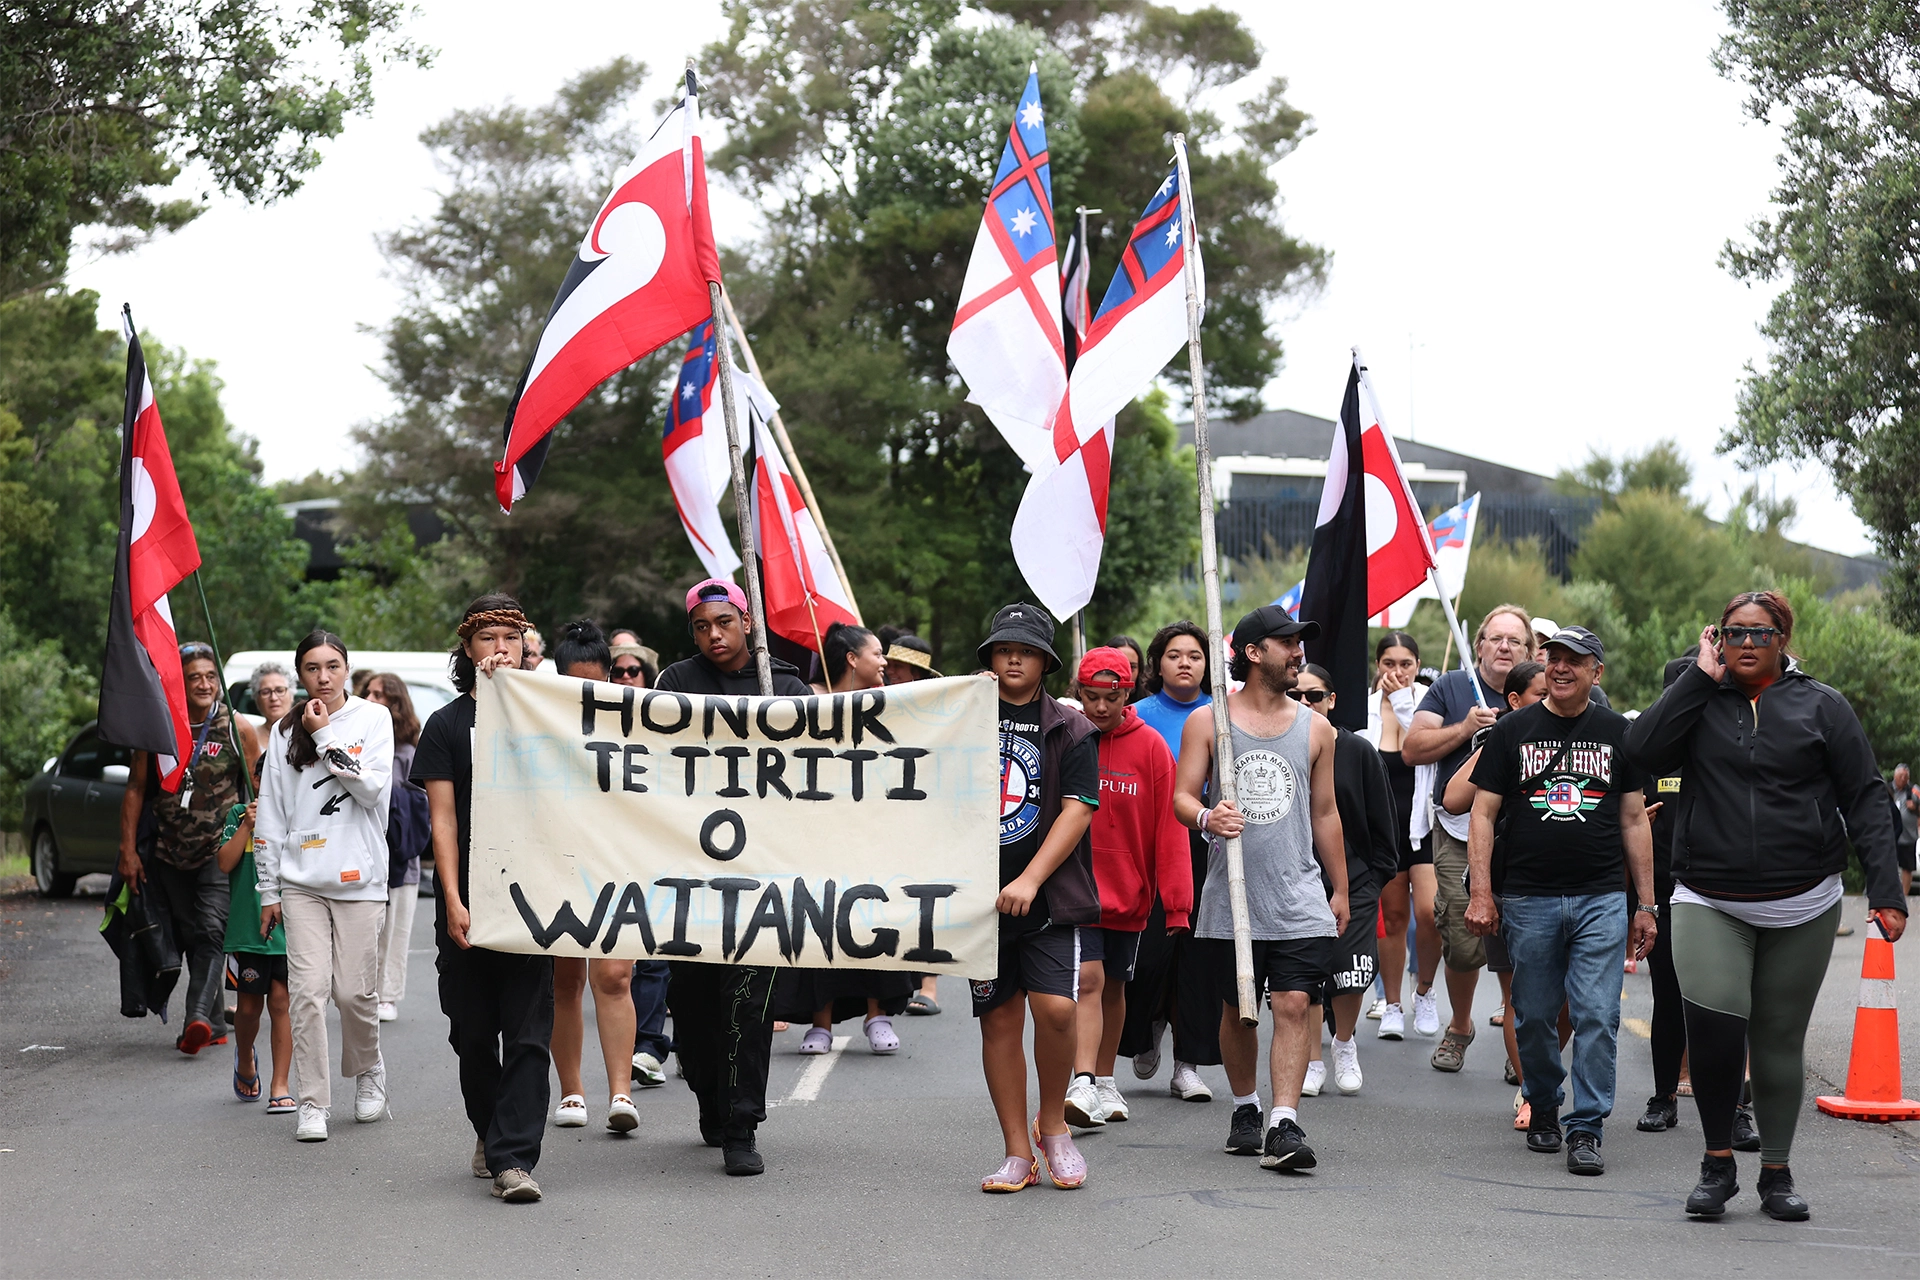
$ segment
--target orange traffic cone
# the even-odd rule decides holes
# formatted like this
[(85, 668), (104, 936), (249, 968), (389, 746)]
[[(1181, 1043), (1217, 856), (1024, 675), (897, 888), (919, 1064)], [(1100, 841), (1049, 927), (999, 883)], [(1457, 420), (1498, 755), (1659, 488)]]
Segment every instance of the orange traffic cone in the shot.
[(1920, 1119), (1920, 1101), (1904, 1098), (1894, 981), (1895, 973), (1893, 947), (1876, 926), (1866, 937), (1861, 985), (1845, 1097), (1819, 1096), (1815, 1102), (1822, 1113), (1837, 1117), (1880, 1123)]

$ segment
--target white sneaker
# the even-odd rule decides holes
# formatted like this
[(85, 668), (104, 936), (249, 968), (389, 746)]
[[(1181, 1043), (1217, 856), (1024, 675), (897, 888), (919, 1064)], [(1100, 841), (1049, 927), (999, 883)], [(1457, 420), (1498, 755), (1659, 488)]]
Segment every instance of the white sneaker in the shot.
[(562, 1098), (555, 1111), (554, 1122), (557, 1127), (585, 1127), (589, 1121), (584, 1095), (570, 1094)]
[(1170, 1095), (1187, 1101), (1206, 1102), (1213, 1100), (1211, 1090), (1198, 1075), (1193, 1065), (1176, 1061), (1169, 1087)]
[(1372, 1001), (1365, 1013), (1365, 1017), (1370, 1020), (1381, 1020), (1388, 1006), (1384, 998), (1379, 998)]
[(1302, 1097), (1316, 1097), (1321, 1094), (1327, 1074), (1326, 1065), (1323, 1059), (1315, 1059), (1308, 1064), (1305, 1077), (1300, 1092)]
[(1404, 1039), (1405, 1021), (1404, 1011), (1399, 1004), (1387, 1004), (1384, 1009), (1380, 1018), (1380, 1023), (1377, 1033), (1378, 1039), (1398, 1041)]
[(1334, 1060), (1333, 1076), (1336, 1088), (1340, 1094), (1350, 1096), (1360, 1092), (1363, 1078), (1357, 1055), (1357, 1045), (1354, 1040), (1342, 1041), (1336, 1038), (1333, 1042)]
[(1102, 1113), (1097, 1089), (1094, 1080), (1090, 1076), (1076, 1074), (1070, 1084), (1065, 1096), (1065, 1118), (1070, 1125), (1083, 1128), (1102, 1127), (1106, 1123)]
[(1108, 1122), (1126, 1122), (1129, 1118), (1129, 1108), (1126, 1100), (1117, 1087), (1114, 1077), (1096, 1077), (1095, 1086), (1101, 1106), (1101, 1117)]
[(387, 1111), (386, 1075), (383, 1058), (376, 1061), (374, 1067), (356, 1077), (354, 1112), (356, 1121), (362, 1123), (370, 1123), (379, 1120)]
[(654, 1088), (663, 1086), (666, 1082), (666, 1077), (661, 1063), (649, 1053), (637, 1052), (632, 1057), (632, 1080), (643, 1088)]
[(1435, 995), (1430, 991), (1424, 995), (1416, 992), (1414, 999), (1414, 1030), (1418, 1035), (1431, 1038), (1439, 1033), (1440, 1026)]
[(298, 1109), (295, 1136), (298, 1142), (322, 1142), (328, 1140), (328, 1109), (312, 1103), (300, 1102)]
[(383, 1023), (396, 1021), (398, 1016), (396, 1003), (383, 1001), (378, 1003), (377, 1010), (378, 1021)]
[(1164, 1021), (1156, 1021), (1151, 1024), (1152, 1038), (1152, 1047), (1145, 1052), (1135, 1055), (1132, 1061), (1134, 1074), (1137, 1079), (1151, 1079), (1157, 1072), (1161, 1058), (1161, 1051), (1160, 1047), (1167, 1025)]

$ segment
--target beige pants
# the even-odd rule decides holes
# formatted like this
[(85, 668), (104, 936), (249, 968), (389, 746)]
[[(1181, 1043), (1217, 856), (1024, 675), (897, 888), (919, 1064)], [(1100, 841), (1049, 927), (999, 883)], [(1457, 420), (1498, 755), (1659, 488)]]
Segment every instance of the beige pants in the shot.
[(342, 1037), (341, 1074), (351, 1079), (373, 1068), (380, 1060), (377, 1013), (379, 933), (388, 904), (384, 900), (348, 901), (331, 899), (289, 886), (283, 890), (295, 1082), (300, 1101), (329, 1108), (331, 1099), (328, 1031), (325, 1007), (330, 994), (339, 1011)]
[(419, 887), (417, 883), (391, 887), (384, 922), (379, 935), (379, 998), (382, 1002), (398, 1004), (405, 996), (408, 957)]

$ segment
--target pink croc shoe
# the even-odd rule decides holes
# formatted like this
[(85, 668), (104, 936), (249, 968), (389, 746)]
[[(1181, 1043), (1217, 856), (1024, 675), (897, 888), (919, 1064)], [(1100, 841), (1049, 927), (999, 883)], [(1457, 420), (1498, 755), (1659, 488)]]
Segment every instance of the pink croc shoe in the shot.
[(798, 1054), (813, 1056), (828, 1054), (832, 1047), (832, 1033), (824, 1028), (812, 1027), (806, 1033), (798, 1049)]
[(867, 1019), (864, 1024), (864, 1030), (872, 1052), (877, 1055), (887, 1055), (895, 1053), (900, 1047), (900, 1039), (893, 1029), (891, 1018), (883, 1015)]
[(983, 1178), (981, 1187), (984, 1192), (995, 1193), (1014, 1193), (1036, 1183), (1038, 1179), (1037, 1165), (1032, 1158), (1009, 1156), (997, 1170)]
[(1073, 1189), (1082, 1186), (1086, 1180), (1088, 1169), (1084, 1158), (1073, 1143), (1070, 1132), (1053, 1135), (1043, 1135), (1039, 1132), (1037, 1116), (1032, 1123), (1031, 1133), (1039, 1152), (1039, 1162), (1057, 1189)]

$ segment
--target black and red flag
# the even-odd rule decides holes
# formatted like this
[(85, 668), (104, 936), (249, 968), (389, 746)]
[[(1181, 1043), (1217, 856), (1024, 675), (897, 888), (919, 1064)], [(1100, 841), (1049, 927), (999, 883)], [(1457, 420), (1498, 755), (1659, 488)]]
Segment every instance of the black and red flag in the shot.
[(1319, 623), (1320, 636), (1307, 644), (1307, 658), (1327, 668), (1337, 700), (1329, 719), (1356, 732), (1366, 729), (1368, 666), (1368, 508), (1361, 411), (1361, 369), (1357, 357), (1351, 368), (1330, 453), (1297, 617)]
[(167, 594), (202, 563), (129, 309), (122, 308), (129, 340), (120, 483), (119, 535), (98, 709), (98, 733), (107, 742), (152, 753), (162, 789), (177, 791), (192, 743), (177, 639)]
[(554, 426), (604, 381), (711, 317), (709, 283), (722, 280), (709, 214), (695, 76), (688, 70), (682, 96), (634, 158), (616, 177), (612, 191), (582, 240), (507, 412), (503, 455), (495, 469), (496, 496), (505, 511), (538, 479)]

